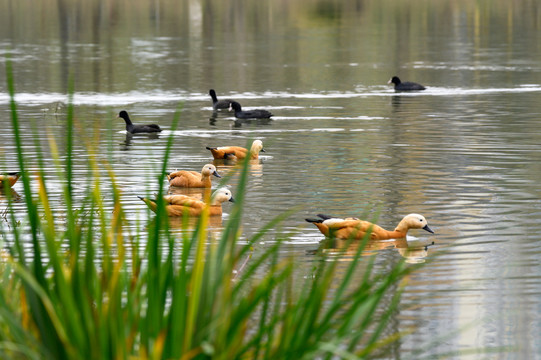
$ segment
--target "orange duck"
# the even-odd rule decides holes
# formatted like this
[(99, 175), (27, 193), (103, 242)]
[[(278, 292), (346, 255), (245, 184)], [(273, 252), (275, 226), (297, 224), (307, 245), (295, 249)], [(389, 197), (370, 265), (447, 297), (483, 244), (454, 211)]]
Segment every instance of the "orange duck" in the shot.
[[(184, 195), (168, 195), (164, 197), (166, 205), (166, 210), (169, 216), (183, 216), (185, 212), (188, 216), (200, 216), (206, 205), (206, 203), (197, 199)], [(225, 188), (220, 188), (212, 194), (209, 210), (209, 215), (213, 216), (222, 215), (222, 203), (226, 201), (234, 202), (231, 191)], [(147, 204), (152, 211), (156, 211), (157, 205), (155, 201), (142, 197), (138, 197)]]
[(16, 183), (20, 176), (20, 172), (12, 172), (1, 175), (0, 176), (0, 189), (2, 189), (4, 185), (4, 182), (7, 182), (8, 186), (11, 187)]
[[(232, 160), (237, 159), (245, 159), (248, 153), (248, 150), (242, 147), (234, 146), (229, 146), (225, 147), (206, 147), (206, 149), (210, 150), (215, 160), (216, 159), (228, 159)], [(250, 155), (251, 159), (259, 159), (259, 152), (266, 152), (263, 148), (263, 144), (261, 140), (256, 140), (251, 144)]]
[(353, 238), (358, 240), (363, 238), (366, 233), (370, 231), (370, 240), (383, 240), (405, 238), (409, 229), (422, 229), (434, 233), (428, 226), (426, 219), (422, 215), (416, 214), (410, 214), (404, 217), (393, 231), (386, 230), (379, 226), (370, 222), (351, 217), (343, 219), (330, 217), (322, 214), (318, 214), (319, 219), (304, 219), (308, 222), (315, 224), (323, 235), (330, 237), (334, 237), (338, 239), (346, 239)]
[(210, 188), (212, 184), (211, 183), (211, 176), (213, 175), (219, 178), (221, 178), (217, 171), (216, 167), (212, 164), (205, 164), (200, 173), (195, 171), (176, 171), (171, 173), (167, 175), (167, 177), (171, 186), (181, 187), (200, 188)]

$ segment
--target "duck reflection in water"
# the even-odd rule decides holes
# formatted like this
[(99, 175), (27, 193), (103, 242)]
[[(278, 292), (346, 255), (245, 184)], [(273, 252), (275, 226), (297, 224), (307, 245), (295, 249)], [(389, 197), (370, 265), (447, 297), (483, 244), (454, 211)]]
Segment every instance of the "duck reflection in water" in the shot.
[(130, 148), (132, 144), (132, 139), (135, 137), (141, 138), (143, 135), (145, 138), (152, 139), (159, 139), (160, 137), (159, 133), (142, 133), (135, 135), (127, 132), (125, 138), (125, 140), (120, 144), (121, 146), (121, 150), (124, 151), (130, 150)]
[[(214, 159), (213, 163), (215, 166), (220, 168), (220, 172), (227, 174), (234, 171), (240, 170), (244, 161), (239, 162), (237, 159), (232, 158), (230, 159)], [(263, 159), (259, 158), (260, 159), (254, 159), (248, 160), (249, 166), (249, 170), (250, 176), (255, 177), (261, 177), (263, 174)]]
[[(231, 128), (240, 128), (244, 125), (245, 126), (267, 126), (271, 124), (273, 120), (271, 118), (253, 119), (244, 119), (234, 118), (233, 121), (230, 117), (224, 116), (221, 118), (224, 120), (231, 121)], [(221, 117), (217, 111), (213, 111), (209, 119), (209, 125), (213, 126), (217, 126), (217, 120)]]
[(21, 200), (21, 196), (14, 189), (10, 188), (9, 188), (7, 193), (3, 188), (4, 187), (0, 188), (0, 202), (8, 201), (10, 199), (15, 202), (20, 202)]
[[(320, 244), (317, 252), (327, 255), (334, 256), (343, 256), (352, 257), (360, 250), (362, 256), (370, 256), (380, 251), (392, 248), (395, 248), (402, 257), (405, 258), (407, 263), (421, 263), (425, 262), (428, 255), (428, 248), (436, 243), (431, 240), (411, 240), (409, 241), (405, 238), (390, 240), (368, 240), (366, 243), (362, 241), (338, 239), (332, 238), (325, 238)], [(358, 248), (364, 246), (362, 249)]]
[(257, 126), (266, 126), (271, 124), (273, 120), (270, 118), (247, 119), (242, 119), (236, 118), (234, 121), (234, 127), (240, 128), (244, 125)]
[[(198, 217), (186, 216), (188, 217), (169, 217), (169, 225), (170, 229), (181, 234), (187, 233), (192, 233), (196, 230), (199, 225), (200, 218)], [(221, 216), (210, 216), (206, 219), (208, 220), (207, 227), (207, 231), (209, 235), (212, 240), (219, 240), (223, 230), (223, 221)]]
[(231, 120), (231, 116), (230, 116), (229, 112), (221, 112), (221, 113), (215, 110), (213, 110), (210, 117), (209, 118), (209, 125), (214, 126), (218, 125), (217, 124), (217, 120), (220, 119), (226, 120), (229, 121)]

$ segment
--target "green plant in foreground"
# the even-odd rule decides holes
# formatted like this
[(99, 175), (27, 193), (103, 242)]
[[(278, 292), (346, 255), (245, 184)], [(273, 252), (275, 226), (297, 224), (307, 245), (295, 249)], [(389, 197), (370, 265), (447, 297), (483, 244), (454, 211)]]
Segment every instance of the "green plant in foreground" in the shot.
[[(248, 160), (240, 169), (240, 180), (235, 194), (236, 202), (218, 241), (209, 241), (207, 232), (208, 212), (201, 215), (194, 233), (184, 232), (181, 240), (169, 232), (169, 220), (162, 200), (164, 176), (172, 140), (171, 134), (159, 178), (158, 205), (155, 216), (140, 226), (138, 235), (130, 236), (126, 226), (128, 222), (120, 201), (120, 192), (110, 165), (98, 159), (96, 148), (88, 145), (89, 184), (83, 200), (84, 212), (76, 211), (73, 204), (72, 175), (72, 157), (60, 160), (55, 139), (51, 135), (49, 143), (60, 177), (64, 179), (65, 220), (52, 211), (49, 201), (43, 159), (38, 158), (37, 195), (31, 191), (30, 176), (22, 176), (28, 221), (28, 233), (21, 227), (13, 226), (13, 239), (9, 259), (2, 262), (0, 277), (0, 357), (28, 359), (263, 359), (364, 358), (395, 340), (399, 334), (383, 336), (388, 318), (396, 308), (400, 291), (393, 293), (398, 282), (412, 269), (400, 262), (384, 275), (372, 275), (372, 259), (363, 258), (365, 274), (361, 282), (352, 282), (359, 267), (362, 245), (338, 278), (336, 271), (340, 259), (318, 262), (313, 273), (304, 280), (295, 279), (295, 262), (280, 255), (281, 244), (286, 237), (276, 232), (273, 244), (266, 248), (256, 246), (261, 238), (270, 234), (289, 213), (285, 213), (270, 222), (243, 245), (238, 245), (245, 191), (248, 180)], [(20, 170), (26, 172), (14, 94), (13, 79), (8, 61), (7, 76), (11, 99), (13, 132), (19, 156)], [(70, 102), (67, 109), (65, 153), (71, 154), (74, 142), (73, 107)], [(109, 169), (110, 190), (104, 192), (97, 169), (104, 166)], [(114, 212), (110, 212), (104, 203), (104, 193), (111, 193)], [(384, 297), (392, 299), (383, 310), (381, 305)], [(16, 222), (14, 210), (10, 205), (10, 220)], [(34, 145), (40, 154), (41, 145), (37, 139)], [(180, 118), (176, 112), (173, 129)]]

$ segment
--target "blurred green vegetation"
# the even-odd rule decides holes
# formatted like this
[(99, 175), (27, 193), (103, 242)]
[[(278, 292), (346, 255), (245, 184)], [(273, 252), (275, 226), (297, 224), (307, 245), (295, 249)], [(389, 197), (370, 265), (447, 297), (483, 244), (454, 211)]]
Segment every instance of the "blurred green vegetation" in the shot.
[[(13, 240), (2, 254), (0, 274), (0, 354), (2, 358), (33, 359), (231, 359), (236, 358), (261, 359), (365, 358), (380, 352), (406, 334), (388, 332), (387, 325), (390, 317), (396, 310), (401, 291), (399, 283), (416, 268), (399, 262), (383, 274), (372, 273), (373, 258), (361, 258), (362, 246), (352, 255), (318, 258), (312, 271), (303, 281), (294, 280), (295, 259), (280, 257), (281, 244), (289, 237), (278, 230), (280, 222), (291, 214), (286, 212), (271, 221), (243, 245), (239, 244), (244, 194), (249, 177), (249, 161), (243, 165), (235, 194), (236, 202), (218, 240), (209, 240), (207, 230), (209, 217), (207, 212), (200, 217), (195, 232), (185, 232), (181, 239), (169, 232), (169, 220), (162, 201), (158, 200), (157, 214), (141, 225), (133, 237), (124, 229), (131, 220), (123, 209), (114, 171), (106, 161), (97, 159), (98, 150), (91, 142), (87, 143), (89, 184), (82, 202), (74, 203), (73, 190), (73, 105), (68, 105), (63, 157), (59, 155), (58, 139), (52, 135), (49, 141), (58, 175), (62, 180), (65, 213), (53, 211), (48, 200), (49, 190), (38, 140), (34, 143), (38, 156), (35, 176), (30, 176), (22, 145), (12, 73), (8, 62), (7, 77), (10, 92), (13, 135), (18, 152), (23, 184), (28, 226), (18, 226), (15, 211), (8, 201), (8, 215), (2, 220), (12, 223)], [(108, 169), (114, 205), (112, 213), (104, 207), (103, 186), (99, 172), (100, 167)], [(162, 199), (165, 172), (173, 137), (172, 133), (164, 156), (157, 198)], [(262, 235), (273, 233), (274, 245), (253, 251)], [(362, 282), (358, 280), (358, 271), (363, 271)], [(342, 267), (344, 258), (350, 262)], [(180, 115), (177, 111), (175, 127)]]

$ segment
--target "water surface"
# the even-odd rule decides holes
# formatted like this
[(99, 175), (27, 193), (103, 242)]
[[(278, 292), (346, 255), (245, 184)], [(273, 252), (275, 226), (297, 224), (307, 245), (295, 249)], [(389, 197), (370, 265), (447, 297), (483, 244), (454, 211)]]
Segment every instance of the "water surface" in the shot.
[[(404, 257), (411, 263), (424, 262), (428, 256), (439, 255), (408, 279), (399, 312), (394, 314), (388, 333), (414, 329), (382, 357), (415, 359), (417, 348), (434, 355), (496, 346), (513, 349), (469, 358), (534, 359), (539, 353), (541, 270), (538, 259), (541, 247), (535, 227), (541, 215), (541, 160), (539, 119), (541, 111), (541, 11), (534, 2), (524, 1), (347, 1), (339, 3), (324, 1), (269, 2), (135, 1), (132, 5), (95, 1), (73, 4), (49, 0), (33, 6), (29, 1), (1, 2), (0, 22), (2, 50), (12, 54), (20, 119), (30, 171), (37, 168), (32, 123), (43, 146), (52, 202), (62, 210), (60, 185), (47, 142), (49, 132), (61, 141), (66, 131), (64, 124), (69, 79), (73, 76), (77, 143), (95, 145), (102, 160), (110, 162), (123, 189), (122, 200), (134, 223), (149, 216), (145, 205), (135, 196), (155, 193), (168, 135), (174, 134), (174, 146), (168, 168), (198, 170), (212, 159), (205, 146), (242, 145), (255, 138), (262, 139), (267, 151), (251, 170), (243, 222), (243, 238), (247, 238), (283, 210), (297, 209), (281, 229), (293, 234), (282, 254), (296, 257), (299, 278), (309, 273), (315, 260), (314, 250), (324, 246), (323, 236), (303, 219), (318, 214), (377, 217), (379, 225), (392, 229), (404, 215), (414, 212), (423, 214), (436, 234), (413, 230), (408, 240), (370, 244), (369, 253), (376, 254), (376, 271), (383, 271)], [(9, 116), (9, 100), (2, 70), (0, 88), (0, 169), (18, 170)], [(219, 96), (238, 100), (246, 108), (264, 108), (276, 114), (271, 121), (236, 121), (230, 112), (213, 113), (207, 91), (214, 87)], [(159, 123), (165, 130), (158, 136), (126, 136), (123, 123), (114, 116), (125, 108), (136, 123)], [(88, 153), (86, 147), (75, 147), (76, 197), (85, 194)], [(426, 92), (396, 93), (385, 83), (393, 75), (425, 84)], [(183, 109), (178, 129), (171, 129), (174, 114), (180, 103)], [(232, 168), (219, 165), (218, 170), (226, 175)], [(238, 178), (233, 177), (228, 184), (234, 189)], [(270, 234), (259, 246), (274, 240)], [(22, 202), (14, 206), (24, 215)], [(13, 190), (22, 194), (20, 183)], [(212, 225), (219, 231), (219, 221)]]

